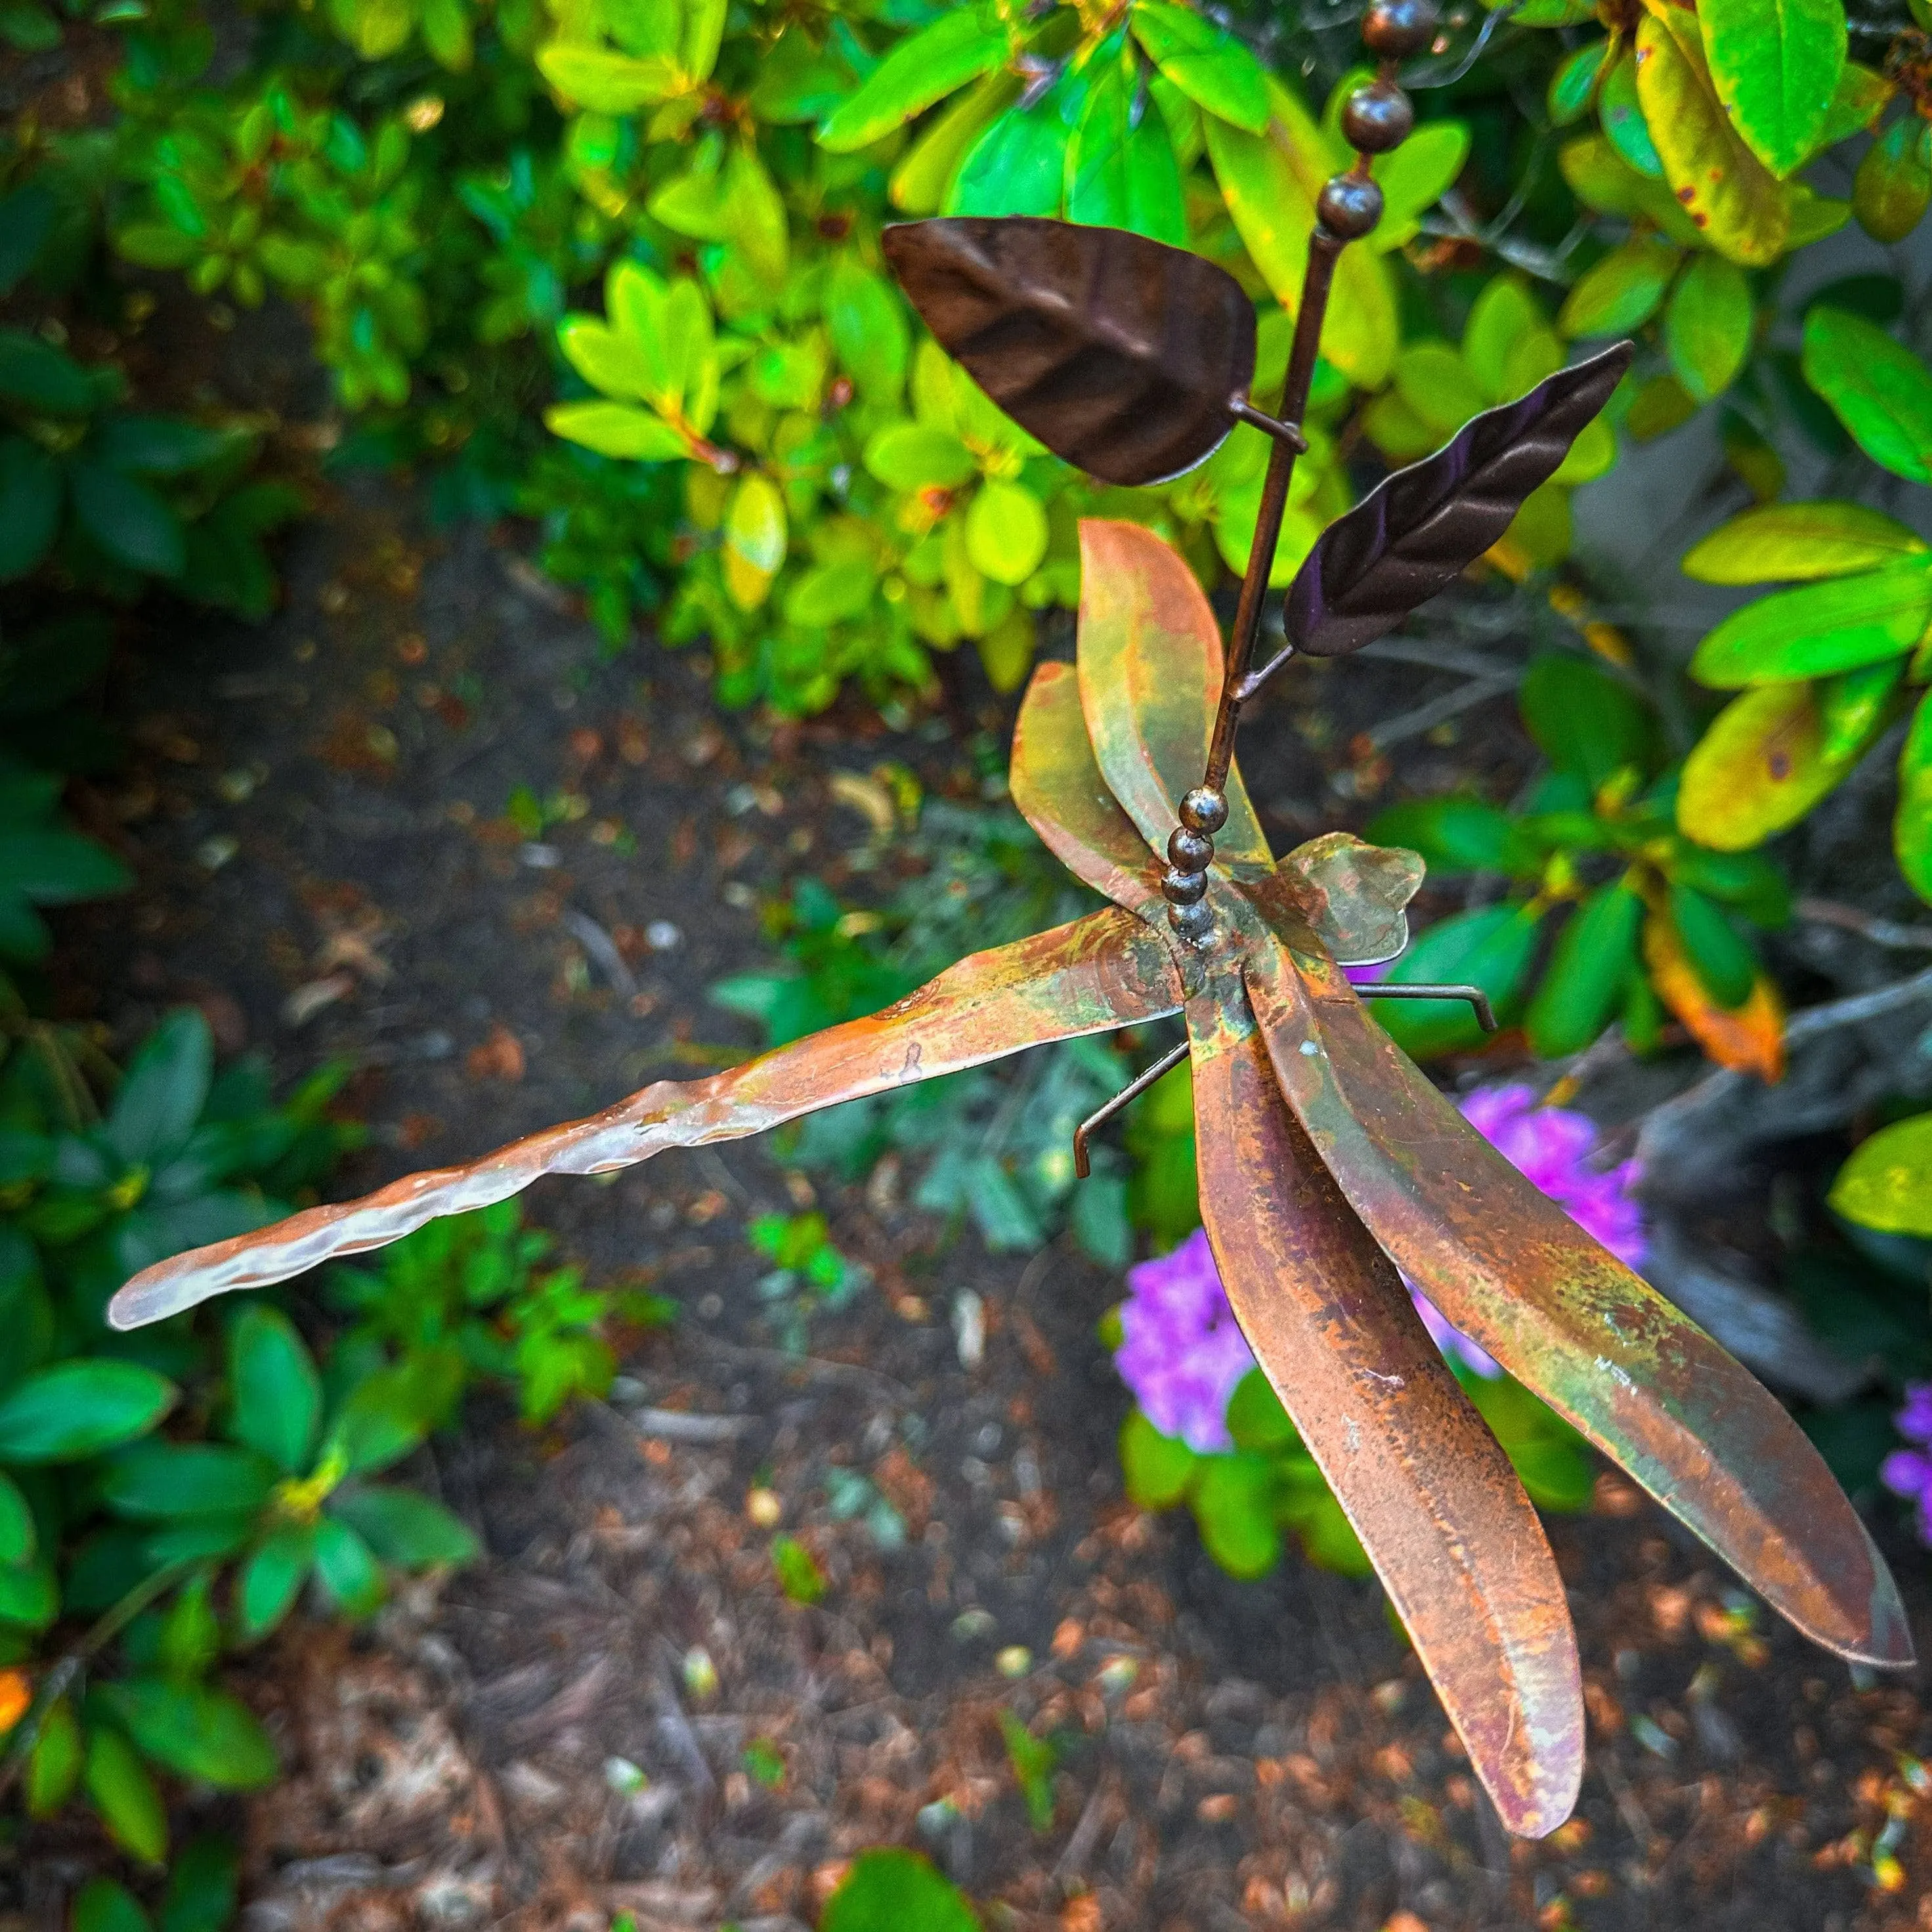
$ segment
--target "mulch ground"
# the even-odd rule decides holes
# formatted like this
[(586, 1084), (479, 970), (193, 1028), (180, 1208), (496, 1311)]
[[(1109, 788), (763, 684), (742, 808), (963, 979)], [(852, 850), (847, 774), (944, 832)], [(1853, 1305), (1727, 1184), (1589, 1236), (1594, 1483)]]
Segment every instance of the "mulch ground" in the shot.
[[(250, 1928), (603, 1928), (622, 1910), (643, 1930), (808, 1926), (844, 1859), (881, 1841), (921, 1845), (1002, 1925), (1084, 1932), (1518, 1927), (1870, 1932), (1932, 1924), (1931, 1729), (1916, 1678), (1863, 1681), (1755, 1608), (1721, 1568), (1617, 1478), (1552, 1533), (1579, 1624), (1592, 1713), (1591, 1760), (1576, 1819), (1540, 1846), (1511, 1845), (1498, 1829), (1377, 1590), (1291, 1564), (1263, 1582), (1232, 1583), (1204, 1558), (1190, 1524), (1126, 1505), (1112, 1445), (1126, 1402), (1094, 1328), (1120, 1287), (1070, 1250), (995, 1257), (907, 1208), (888, 1186), (820, 1193), (840, 1246), (873, 1268), (875, 1286), (814, 1325), (803, 1360), (775, 1347), (742, 1222), (811, 1196), (752, 1142), (661, 1160), (608, 1182), (547, 1184), (528, 1205), (597, 1278), (644, 1277), (682, 1306), (674, 1330), (639, 1340), (612, 1399), (536, 1435), (480, 1404), (412, 1472), (478, 1526), (488, 1556), (440, 1588), (412, 1588), (362, 1630), (296, 1627), (238, 1674), (281, 1742), (290, 1775), (243, 1812)], [(406, 494), (368, 489), (294, 540), (285, 610), (262, 631), (190, 620), (130, 658), (113, 699), (136, 755), (86, 806), (140, 871), (136, 897), (69, 920), (64, 996), (129, 1041), (171, 1003), (200, 1003), (226, 1049), (262, 1048), (286, 1081), (338, 1054), (360, 1068), (348, 1098), (374, 1138), (338, 1183), (346, 1192), (591, 1109), (650, 1079), (742, 1054), (746, 1034), (704, 999), (712, 980), (765, 963), (758, 904), (805, 870), (838, 883), (868, 829), (829, 779), (902, 758), (938, 790), (980, 791), (963, 745), (1010, 716), (962, 668), (928, 727), (895, 736), (856, 713), (780, 728), (716, 712), (698, 658), (639, 648), (616, 662), (510, 548), (424, 532)], [(1364, 664), (1310, 681), (1256, 722), (1252, 776), (1278, 844), (1338, 820), (1386, 776), (1352, 734), (1429, 694), (1413, 668)], [(1003, 1711), (1056, 1746), (1050, 1823), (1036, 1829), (1001, 1742)], [(1411, 760), (1506, 763), (1517, 754), (1502, 724), (1415, 742)], [(803, 1540), (830, 1582), (815, 1606), (782, 1594), (770, 1554), (776, 1530)], [(906, 1524), (897, 1549), (831, 1506), (862, 1475)], [(535, 840), (503, 816), (518, 784), (562, 814)], [(952, 1316), (968, 1293), (984, 1308), (984, 1352), (964, 1366)], [(1922, 1630), (1928, 1602), (1920, 1556), (1894, 1551)], [(63, 1840), (48, 1870), (82, 1870), (86, 1850)]]

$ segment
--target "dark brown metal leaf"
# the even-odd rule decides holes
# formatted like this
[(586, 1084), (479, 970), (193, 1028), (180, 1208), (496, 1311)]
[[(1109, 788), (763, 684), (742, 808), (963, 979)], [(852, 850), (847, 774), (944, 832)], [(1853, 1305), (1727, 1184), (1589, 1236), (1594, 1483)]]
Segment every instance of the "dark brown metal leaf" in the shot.
[(1502, 536), (1525, 500), (1558, 469), (1575, 438), (1604, 407), (1634, 355), (1628, 341), (1550, 376), (1517, 401), (1476, 417), (1438, 453), (1386, 478), (1364, 501), (1322, 532), (1288, 590), (1285, 616), (1287, 639), (1298, 652), (1324, 657), (1346, 655), (1383, 634), (1444, 586)]
[(1570, 1815), (1583, 1763), (1584, 1721), (1577, 1655), (1564, 1587), (1540, 1526), (1514, 1471), (1431, 1343), (1393, 1267), (1352, 1211), (1284, 1102), (1234, 970), (1188, 1003), (1202, 1214), (1231, 1305), (1259, 1361), (1363, 1543), (1508, 1829), (1542, 1837)]
[(1159, 932), (1125, 910), (1112, 905), (1073, 922), (967, 958), (883, 1012), (813, 1034), (705, 1080), (656, 1082), (596, 1115), (548, 1129), (461, 1166), (407, 1175), (358, 1200), (308, 1208), (270, 1227), (175, 1256), (140, 1272), (114, 1296), (108, 1319), (122, 1329), (160, 1320), (221, 1292), (280, 1281), (334, 1258), (388, 1244), (437, 1216), (461, 1214), (512, 1196), (546, 1174), (604, 1174), (637, 1164), (665, 1150), (747, 1137), (820, 1108), (982, 1064), (1043, 1042), (1136, 1024), (1178, 1010), (1185, 997), (1171, 948)]
[(1027, 217), (939, 218), (887, 226), (881, 242), (890, 267), (933, 334), (1002, 410), (1056, 454), (1103, 481), (1130, 485), (1161, 482), (1188, 470), (1210, 454), (1234, 427), (1228, 404), (1249, 388), (1256, 363), (1256, 319), (1250, 301), (1230, 275), (1202, 258), (1126, 231)]

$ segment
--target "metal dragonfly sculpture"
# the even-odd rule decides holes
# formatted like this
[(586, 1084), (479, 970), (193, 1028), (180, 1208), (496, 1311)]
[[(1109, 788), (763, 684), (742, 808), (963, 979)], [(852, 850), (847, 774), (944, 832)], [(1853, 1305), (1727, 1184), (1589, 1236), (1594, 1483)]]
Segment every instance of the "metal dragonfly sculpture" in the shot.
[(1282, 400), (1270, 416), (1251, 402), (1256, 320), (1239, 285), (1206, 261), (1125, 232), (1032, 219), (936, 219), (886, 230), (884, 252), (934, 334), (1016, 421), (1056, 452), (1108, 482), (1143, 484), (1185, 470), (1244, 421), (1274, 439), (1254, 541), (1226, 652), (1205, 598), (1181, 558), (1144, 527), (1106, 520), (1084, 524), (1077, 664), (1042, 664), (1021, 709), (1011, 762), (1012, 796), (1049, 848), (1111, 904), (1058, 928), (964, 959), (896, 1005), (694, 1083), (657, 1082), (598, 1114), (151, 1267), (120, 1290), (110, 1317), (122, 1328), (162, 1319), (220, 1292), (266, 1284), (510, 1196), (544, 1174), (606, 1173), (664, 1150), (754, 1135), (812, 1111), (1067, 1038), (1184, 1015), (1186, 1042), (1082, 1130), (1080, 1137), (1178, 1058), (1191, 1059), (1203, 1218), (1232, 1304), (1256, 1356), (1354, 1527), (1507, 1828), (1541, 1836), (1569, 1815), (1581, 1776), (1585, 1723), (1577, 1653), (1564, 1587), (1534, 1508), (1417, 1317), (1401, 1276), (1673, 1512), (1800, 1630), (1846, 1658), (1885, 1666), (1912, 1661), (1911, 1639), (1892, 1579), (1821, 1458), (1776, 1400), (1675, 1306), (1596, 1244), (1483, 1139), (1369, 1017), (1363, 996), (1468, 998), (1492, 1024), (1477, 988), (1352, 986), (1343, 970), (1399, 952), (1422, 861), (1330, 833), (1274, 861), (1232, 757), (1240, 707), (1291, 654), (1340, 655), (1384, 632), (1483, 554), (1607, 398), (1632, 354), (1623, 344), (1472, 422), (1438, 454), (1390, 478), (1321, 536), (1286, 593), (1285, 647), (1264, 667), (1250, 668), (1336, 259), (1379, 218), (1370, 157), (1399, 142), (1413, 119), (1394, 68), (1433, 33), (1428, 0), (1379, 0), (1364, 25), (1382, 72), (1348, 100), (1342, 125), (1359, 160), (1321, 193)]

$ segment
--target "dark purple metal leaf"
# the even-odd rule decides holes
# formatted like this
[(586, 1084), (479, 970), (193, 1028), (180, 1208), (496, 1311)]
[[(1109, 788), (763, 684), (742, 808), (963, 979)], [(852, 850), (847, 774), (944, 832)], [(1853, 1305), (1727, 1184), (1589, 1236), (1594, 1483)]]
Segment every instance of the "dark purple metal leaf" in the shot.
[(1286, 638), (1298, 652), (1322, 658), (1348, 654), (1382, 635), (1453, 580), (1502, 536), (1526, 499), (1558, 469), (1576, 437), (1603, 408), (1632, 359), (1634, 346), (1627, 341), (1549, 377), (1518, 401), (1477, 416), (1438, 453), (1388, 478), (1359, 505), (1324, 531), (1289, 586), (1286, 608)]
[(1058, 455), (1106, 482), (1132, 485), (1164, 481), (1208, 456), (1234, 427), (1230, 400), (1245, 395), (1255, 370), (1256, 322), (1252, 304), (1232, 277), (1202, 258), (1126, 231), (1028, 217), (940, 218), (887, 226), (881, 244), (895, 275), (937, 339), (1006, 412)]

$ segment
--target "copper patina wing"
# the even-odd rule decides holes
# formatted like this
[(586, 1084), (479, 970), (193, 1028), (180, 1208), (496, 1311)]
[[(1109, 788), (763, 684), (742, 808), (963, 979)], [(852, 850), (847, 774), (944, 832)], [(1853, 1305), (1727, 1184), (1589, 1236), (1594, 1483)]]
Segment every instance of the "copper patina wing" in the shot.
[(1391, 1264), (1348, 1207), (1284, 1102), (1242, 991), (1238, 967), (1189, 1002), (1202, 1211), (1221, 1275), (1240, 1327), (1373, 1563), (1507, 1827), (1520, 1836), (1543, 1836), (1570, 1814), (1583, 1766), (1584, 1727), (1578, 1660), (1564, 1592), (1540, 1523), (1513, 1468), (1440, 1358)]
[(972, 1066), (1045, 1042), (1134, 1024), (1178, 1010), (1185, 995), (1172, 950), (1160, 934), (1131, 914), (1111, 906), (1068, 925), (966, 958), (882, 1012), (809, 1036), (703, 1081), (655, 1083), (598, 1114), (546, 1130), (464, 1165), (410, 1175), (357, 1201), (310, 1208), (268, 1228), (172, 1258), (137, 1274), (113, 1298), (109, 1318), (123, 1329), (161, 1319), (221, 1292), (268, 1285), (334, 1258), (394, 1242), (433, 1218), (469, 1211), (517, 1193), (547, 1173), (591, 1174), (634, 1166), (666, 1149), (747, 1137), (823, 1107)]
[(1896, 1587), (1864, 1526), (1818, 1453), (1781, 1406), (1699, 1327), (1594, 1241), (1488, 1143), (1371, 1020), (1342, 975), (1325, 958), (1292, 946), (1250, 958), (1250, 987), (1270, 1056), (1291, 1107), (1348, 1200), (1387, 1253), (1454, 1324), (1568, 1419), (1735, 1568), (1779, 1612), (1823, 1646), (1854, 1660), (1894, 1666), (1912, 1660), (1912, 1644)]

